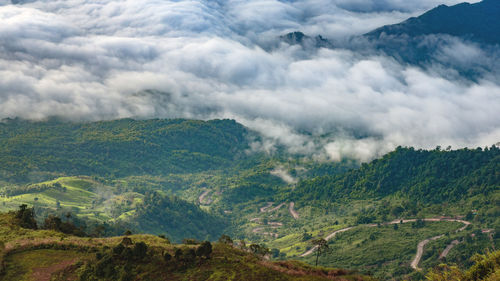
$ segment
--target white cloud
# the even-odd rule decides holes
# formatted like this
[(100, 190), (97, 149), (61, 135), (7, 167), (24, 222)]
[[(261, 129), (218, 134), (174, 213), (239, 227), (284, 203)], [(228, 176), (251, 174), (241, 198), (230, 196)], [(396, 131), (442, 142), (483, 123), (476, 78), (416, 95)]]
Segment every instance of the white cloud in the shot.
[[(310, 51), (284, 44), (267, 52), (262, 47), (276, 41), (279, 35), (295, 30), (302, 30), (312, 35), (322, 34), (335, 39), (363, 33), (383, 24), (396, 22), (439, 4), (436, 0), (410, 2), (394, 0), (379, 1), (307, 0), (298, 1), (242, 0), (223, 1), (109, 0), (38, 0), (16, 6), (0, 1), (0, 118), (16, 116), (37, 119), (58, 114), (74, 120), (84, 119), (91, 120), (133, 117), (233, 118), (262, 133), (265, 139), (253, 147), (272, 151), (277, 143), (286, 145), (291, 152), (335, 159), (347, 156), (367, 161), (390, 150), (399, 144), (429, 148), (437, 145), (470, 146), (493, 144), (499, 140), (500, 119), (494, 117), (500, 112), (500, 91), (498, 75), (485, 73), (477, 83), (466, 82), (455, 74), (455, 69), (437, 66), (424, 70), (400, 64), (390, 58), (378, 55), (362, 56), (346, 49)], [(435, 52), (441, 60), (464, 66), (471, 64), (490, 67), (498, 60), (484, 59), (486, 51), (473, 44), (448, 38), (445, 44)], [(454, 0), (443, 1), (454, 5)]]

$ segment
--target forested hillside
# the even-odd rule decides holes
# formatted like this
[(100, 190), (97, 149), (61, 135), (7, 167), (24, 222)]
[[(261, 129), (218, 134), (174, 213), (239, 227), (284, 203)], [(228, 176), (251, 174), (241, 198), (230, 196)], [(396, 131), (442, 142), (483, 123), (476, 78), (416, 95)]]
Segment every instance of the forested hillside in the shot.
[[(23, 203), (33, 208), (40, 224), (46, 216), (55, 215), (86, 229), (94, 236), (112, 236), (122, 234), (128, 229), (135, 233), (163, 235), (175, 243), (187, 238), (213, 241), (223, 233), (242, 243), (262, 245), (271, 250), (270, 258), (278, 260), (297, 259), (330, 267), (352, 268), (381, 279), (404, 278), (420, 280), (425, 271), (444, 261), (440, 254), (447, 247), (446, 260), (464, 269), (471, 265), (469, 257), (476, 253), (482, 254), (499, 247), (500, 207), (500, 149), (496, 147), (454, 150), (450, 148), (429, 150), (399, 147), (381, 158), (364, 164), (348, 158), (338, 162), (320, 162), (280, 150), (276, 154), (249, 153), (248, 141), (259, 137), (241, 125), (229, 120), (200, 121), (182, 120), (153, 120), (141, 121), (127, 119), (106, 122), (70, 123), (57, 121), (35, 122), (8, 120), (0, 124), (0, 169), (2, 173), (0, 184), (0, 211), (13, 210)], [(415, 265), (411, 265), (418, 244), (432, 237), (439, 237), (429, 243)], [(314, 242), (329, 237), (327, 244), (331, 250), (315, 257)], [(380, 245), (392, 245), (386, 249)]]
[(450, 201), (454, 201), (477, 194), (486, 194), (500, 188), (500, 149), (492, 145), (492, 148), (465, 149), (450, 151), (438, 149), (430, 151), (401, 147), (379, 159), (343, 174), (334, 176), (328, 175), (318, 177), (300, 182), (296, 188), (294, 196), (295, 200), (326, 200), (331, 201), (342, 198), (357, 199), (364, 199), (385, 196), (398, 193), (418, 202), (435, 203)]
[(54, 175), (96, 175), (112, 177), (149, 174), (173, 173), (191, 171), (198, 171), (226, 167), (243, 152), (247, 145), (246, 136), (249, 132), (242, 125), (230, 120), (199, 121), (178, 119), (166, 120), (137, 120), (127, 119), (87, 123), (60, 122), (56, 120), (41, 122), (36, 122), (8, 119), (0, 123), (0, 179), (17, 182), (27, 182), (40, 181)]

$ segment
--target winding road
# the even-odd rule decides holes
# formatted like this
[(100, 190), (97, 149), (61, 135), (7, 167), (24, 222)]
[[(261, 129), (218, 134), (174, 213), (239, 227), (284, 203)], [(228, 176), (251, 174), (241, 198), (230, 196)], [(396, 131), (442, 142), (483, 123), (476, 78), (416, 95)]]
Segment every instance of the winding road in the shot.
[(460, 243), (458, 240), (453, 240), (445, 249), (445, 250), (440, 254), (439, 259), (447, 258), (446, 257), (452, 248)]
[(299, 219), (299, 215), (294, 209), (294, 207), (295, 203), (293, 202), (292, 201), (289, 205), (289, 211), (293, 218), (295, 219)]
[(423, 254), (425, 245), (432, 241), (442, 238), (445, 235), (441, 235), (426, 239), (420, 242), (419, 243), (417, 247), (417, 252), (415, 257), (412, 261), (410, 265), (413, 269), (417, 270), (421, 270), (418, 267), (418, 265), (420, 261)]
[[(415, 257), (411, 263), (411, 267), (416, 270), (420, 270), (418, 266), (423, 254), (425, 245), (432, 241), (436, 240), (444, 236), (445, 234), (433, 237), (424, 240), (418, 243), (417, 248), (417, 252)], [(451, 222), (458, 222), (464, 224), (464, 226), (455, 231), (458, 232), (465, 230), (471, 223), (467, 221), (459, 219), (449, 218), (429, 218), (425, 219), (422, 219), (423, 221), (434, 222), (446, 221)], [(327, 236), (325, 238), (327, 241), (336, 236), (336, 234), (350, 230), (358, 226), (354, 226), (337, 230), (331, 233)], [(401, 223), (416, 222), (418, 219), (403, 219), (401, 220), (396, 220), (389, 222), (384, 223), (381, 225), (389, 225)], [(310, 255), (318, 248), (315, 246), (310, 249), (304, 253), (299, 256), (304, 257)], [(444, 252), (443, 251), (445, 257), (454, 245), (450, 247), (451, 244), (447, 247), (448, 250), (445, 254), (446, 248)], [(363, 226), (374, 227), (378, 224), (369, 224), (367, 225), (358, 225)]]
[(205, 198), (210, 192), (210, 190), (205, 190), (199, 197), (199, 203), (201, 204), (208, 205), (212, 202), (207, 202), (206, 203)]
[[(336, 236), (336, 234), (344, 232), (350, 230), (355, 227), (347, 227), (333, 232), (329, 234), (329, 235), (325, 237), (325, 240), (329, 241), (332, 238)], [(317, 248), (319, 246), (315, 246), (313, 247), (304, 253), (300, 255), (300, 257), (304, 257), (309, 255), (313, 253)]]
[(275, 203), (271, 202), (268, 202), (266, 206), (264, 207), (262, 207), (260, 208), (260, 212), (267, 212), (267, 208), (268, 209)]

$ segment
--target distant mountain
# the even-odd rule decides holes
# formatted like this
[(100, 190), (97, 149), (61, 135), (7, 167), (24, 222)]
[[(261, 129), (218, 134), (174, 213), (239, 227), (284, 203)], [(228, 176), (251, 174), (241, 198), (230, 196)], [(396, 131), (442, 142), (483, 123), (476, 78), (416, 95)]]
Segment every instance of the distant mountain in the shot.
[(328, 40), (320, 35), (318, 35), (315, 37), (310, 37), (299, 31), (294, 31), (296, 32), (292, 32), (285, 35), (280, 36), (281, 41), (282, 41), (290, 45), (301, 45), (304, 47), (327, 48), (331, 48), (334, 46)]
[(500, 1), (496, 0), (486, 0), (474, 4), (464, 3), (452, 6), (441, 5), (433, 9), (418, 17), (413, 17), (399, 24), (383, 26), (365, 35), (371, 38), (380, 38), (386, 36), (395, 36), (406, 35), (413, 37), (424, 35), (439, 34), (446, 34), (484, 43), (493, 44), (500, 44)]

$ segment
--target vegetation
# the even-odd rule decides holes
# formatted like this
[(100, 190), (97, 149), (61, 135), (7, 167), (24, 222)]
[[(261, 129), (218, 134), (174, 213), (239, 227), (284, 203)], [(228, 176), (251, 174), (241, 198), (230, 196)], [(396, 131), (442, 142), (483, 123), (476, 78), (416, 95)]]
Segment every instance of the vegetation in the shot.
[[(54, 231), (26, 229), (19, 226), (13, 214), (0, 214), (0, 241), (6, 241), (0, 256), (3, 260), (1, 280), (155, 280), (352, 280), (370, 280), (372, 279), (344, 270), (311, 267), (300, 262), (281, 262), (277, 263), (263, 260), (261, 256), (237, 249), (226, 243), (212, 243), (205, 241), (198, 245), (172, 245), (166, 239), (149, 235), (137, 235), (107, 238), (81, 238)], [(221, 240), (231, 240), (228, 236)]]
[(486, 194), (498, 190), (500, 181), (500, 149), (493, 145), (491, 148), (470, 150), (464, 149), (453, 151), (444, 151), (439, 148), (431, 151), (400, 147), (380, 159), (376, 160), (369, 164), (363, 164), (361, 168), (336, 176), (322, 176), (303, 181), (297, 186), (294, 199), (299, 200), (316, 200), (331, 201), (344, 198), (353, 199), (379, 198), (385, 196), (397, 194), (403, 194), (412, 201), (419, 203), (439, 203), (453, 201), (479, 194)]
[(151, 174), (158, 174), (209, 170), (228, 166), (243, 153), (247, 146), (246, 138), (248, 131), (241, 125), (229, 120), (198, 121), (177, 119), (167, 120), (137, 120), (127, 119), (89, 123), (75, 123), (53, 120), (42, 122), (34, 122), (17, 119), (5, 119), (0, 124), (0, 179), (12, 182), (31, 182), (38, 177), (40, 181), (56, 175), (97, 175), (111, 177)]
[(433, 270), (426, 276), (427, 280), (432, 281), (492, 281), (500, 279), (500, 250), (495, 252), (489, 253), (482, 255), (476, 255), (471, 259), (475, 261), (472, 267), (465, 271), (460, 269), (456, 266), (451, 266), (442, 264), (437, 268)]
[[(248, 142), (252, 133), (233, 121), (149, 120), (145, 121), (125, 120), (79, 124), (56, 121), (34, 122), (7, 119), (0, 127), (0, 142), (4, 144), (0, 151), (0, 187), (0, 210), (6, 211), (26, 205), (11, 232), (0, 234), (20, 244), (46, 240), (43, 245), (66, 246), (73, 243), (89, 254), (78, 269), (60, 274), (80, 274), (83, 268), (95, 277), (97, 263), (106, 260), (104, 268), (115, 268), (113, 278), (118, 278), (122, 271), (129, 271), (127, 260), (111, 251), (123, 242), (124, 251), (132, 251), (137, 243), (143, 241), (147, 245), (145, 260), (134, 260), (136, 273), (142, 276), (154, 266), (170, 268), (169, 276), (196, 276), (188, 274), (210, 274), (198, 270), (208, 264), (219, 267), (217, 258), (221, 251), (231, 255), (237, 249), (261, 264), (261, 257), (268, 257), (284, 263), (267, 265), (285, 272), (284, 266), (302, 272), (306, 266), (284, 261), (288, 259), (298, 259), (311, 264), (356, 269), (384, 279), (423, 279), (426, 271), (444, 262), (456, 265), (461, 271), (473, 265), (469, 258), (476, 253), (483, 254), (500, 246), (498, 234), (500, 227), (500, 149), (496, 147), (453, 150), (449, 149), (421, 150), (401, 147), (379, 159), (362, 165), (347, 159), (338, 163), (320, 162), (287, 154), (279, 148), (273, 156), (247, 152)], [(426, 245), (419, 266), (423, 271), (419, 272), (409, 267), (419, 241), (444, 234)], [(317, 252), (306, 257), (300, 256), (334, 231), (353, 227), (327, 241), (328, 251)], [(459, 217), (472, 223), (465, 231), (455, 232), (462, 224), (450, 222), (427, 222), (421, 218)], [(439, 254), (454, 241), (458, 241), (444, 259)], [(417, 219), (410, 223), (385, 225), (402, 219)], [(104, 236), (117, 236), (125, 233), (130, 240), (119, 238), (98, 238)], [(149, 236), (131, 233), (147, 233), (159, 236)], [(178, 246), (171, 245), (170, 241), (183, 243)], [(5, 248), (13, 247), (12, 242), (7, 242)], [(211, 241), (211, 253), (208, 244), (200, 241)], [(218, 243), (212, 243), (224, 233)], [(13, 164), (18, 158), (22, 165)]]

